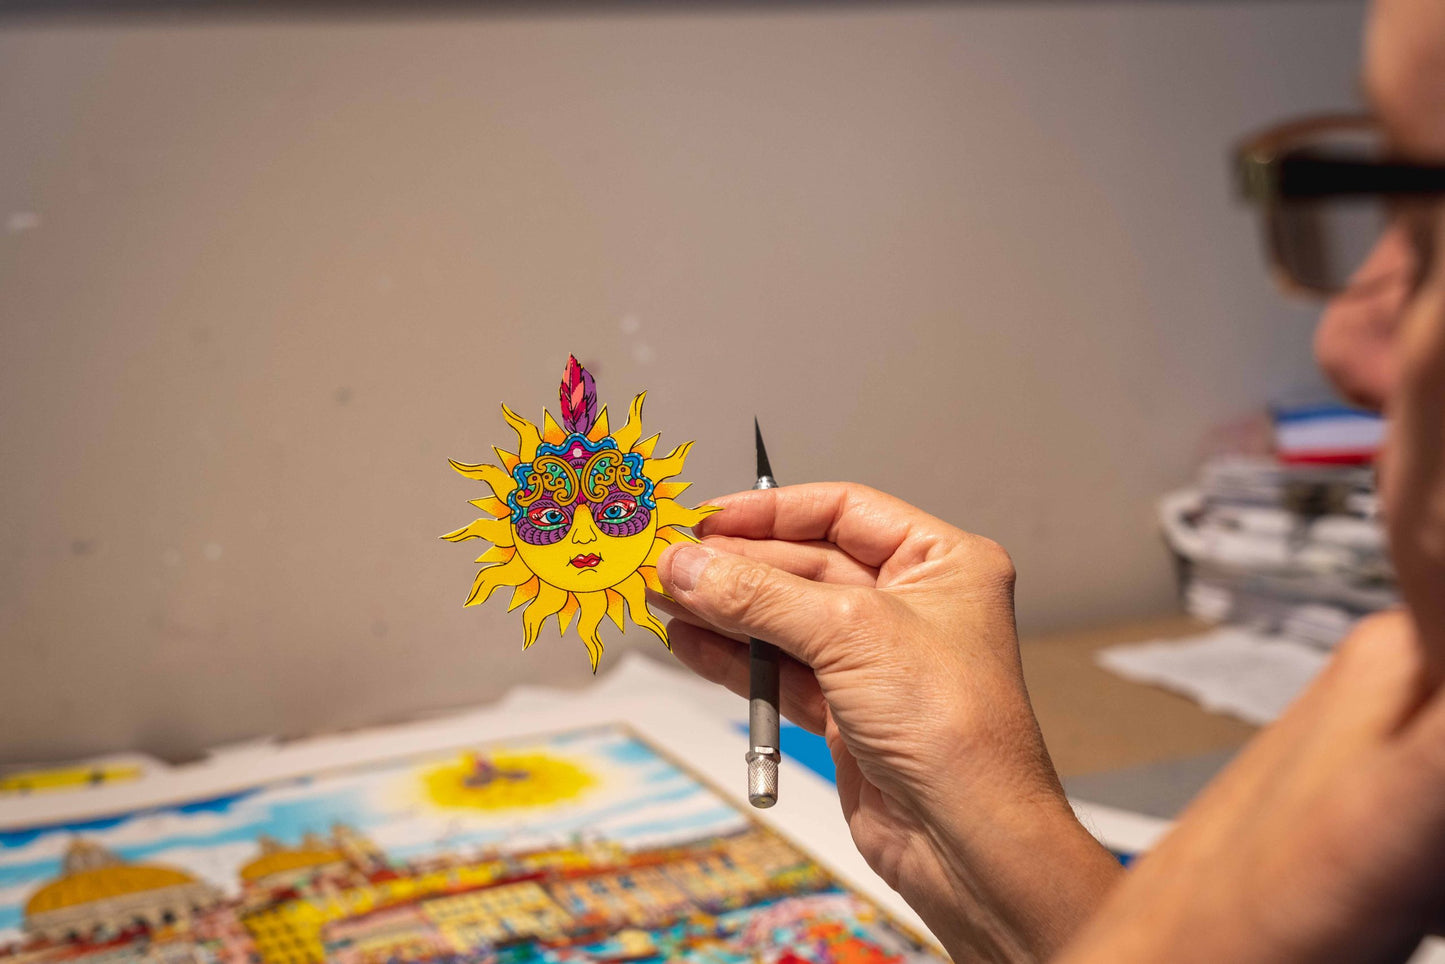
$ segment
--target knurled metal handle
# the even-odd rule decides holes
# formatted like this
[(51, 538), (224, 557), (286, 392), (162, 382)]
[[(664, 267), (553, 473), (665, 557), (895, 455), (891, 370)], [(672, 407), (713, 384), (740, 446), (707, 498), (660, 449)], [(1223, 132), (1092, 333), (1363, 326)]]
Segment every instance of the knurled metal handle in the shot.
[(770, 808), (778, 801), (778, 774), (780, 755), (776, 749), (771, 747), (752, 747), (745, 756), (748, 766), (748, 790), (749, 802), (756, 808)]

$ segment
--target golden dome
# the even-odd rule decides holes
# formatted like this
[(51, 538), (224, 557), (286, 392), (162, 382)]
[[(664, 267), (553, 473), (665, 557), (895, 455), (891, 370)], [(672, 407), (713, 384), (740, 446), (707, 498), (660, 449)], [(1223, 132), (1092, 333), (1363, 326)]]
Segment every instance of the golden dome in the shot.
[(27, 917), (101, 900), (142, 892), (197, 883), (197, 879), (182, 871), (164, 866), (116, 864), (68, 874), (46, 885), (34, 893), (26, 903), (25, 912)]
[(243, 880), (254, 881), (280, 873), (307, 869), (345, 861), (343, 854), (336, 849), (304, 849), (282, 849), (262, 854), (242, 867), (240, 875)]

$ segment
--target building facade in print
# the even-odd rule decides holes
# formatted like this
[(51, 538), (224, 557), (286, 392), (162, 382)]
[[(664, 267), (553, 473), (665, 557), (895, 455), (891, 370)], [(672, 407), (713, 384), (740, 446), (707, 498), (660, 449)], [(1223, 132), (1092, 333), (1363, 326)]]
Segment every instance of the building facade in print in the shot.
[(206, 960), (219, 964), (258, 964), (262, 959), (253, 939), (238, 914), (235, 902), (231, 901), (216, 907), (191, 920), (189, 937), (194, 940), (207, 955)]
[(584, 927), (600, 927), (608, 925), (644, 926), (684, 916), (695, 908), (692, 899), (662, 866), (641, 866), (564, 879), (551, 884), (549, 888), (556, 901)]
[(350, 868), (346, 854), (338, 847), (314, 834), (307, 833), (296, 847), (288, 847), (266, 834), (257, 839), (259, 854), (240, 869), (239, 876), (248, 889), (266, 890), (285, 887), (310, 879), (319, 873), (340, 873)]
[(333, 964), (386, 964), (390, 962), (423, 961), (446, 956), (457, 949), (427, 920), (422, 909), (414, 905), (403, 905), (332, 923), (323, 928), (322, 934), (326, 949), (326, 959)]
[(425, 901), (421, 906), (426, 919), (443, 934), (454, 949), (463, 949), (527, 939), (555, 940), (564, 936), (573, 920), (537, 881), (523, 881)]
[(26, 902), (24, 924), (27, 932), (50, 941), (108, 938), (138, 929), (159, 930), (189, 921), (220, 902), (221, 896), (215, 888), (178, 869), (166, 866), (128, 863), (98, 844), (77, 838), (70, 844), (63, 861), (61, 877), (39, 888)]
[[(781, 840), (761, 829), (664, 848), (632, 851), (605, 842), (508, 853), (498, 851), (393, 862), (357, 832), (337, 826), (328, 838), (307, 834), (291, 846), (261, 837), (256, 855), (239, 867), (235, 896), (223, 899), (212, 887), (175, 868), (127, 863), (93, 843), (73, 843), (61, 876), (35, 891), (30, 943), (0, 954), (0, 961), (30, 964), (527, 964), (570, 964), (648, 960), (727, 962), (785, 959), (758, 952), (780, 943), (828, 950), (807, 964), (896, 964), (907, 959), (873, 941), (853, 897), (838, 892), (826, 872)], [(768, 924), (765, 932), (743, 925), (753, 913)]]

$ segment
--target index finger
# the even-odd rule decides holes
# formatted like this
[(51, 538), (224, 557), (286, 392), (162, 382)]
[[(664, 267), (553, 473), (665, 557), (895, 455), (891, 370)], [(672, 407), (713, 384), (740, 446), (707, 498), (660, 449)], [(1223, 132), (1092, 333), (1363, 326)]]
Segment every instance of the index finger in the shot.
[(908, 538), (922, 529), (945, 531), (953, 528), (900, 499), (867, 487), (849, 483), (813, 483), (744, 492), (711, 500), (709, 504), (721, 506), (723, 510), (704, 519), (694, 529), (699, 536), (723, 536), (791, 541), (826, 541), (834, 544), (865, 565), (878, 568), (895, 555)]

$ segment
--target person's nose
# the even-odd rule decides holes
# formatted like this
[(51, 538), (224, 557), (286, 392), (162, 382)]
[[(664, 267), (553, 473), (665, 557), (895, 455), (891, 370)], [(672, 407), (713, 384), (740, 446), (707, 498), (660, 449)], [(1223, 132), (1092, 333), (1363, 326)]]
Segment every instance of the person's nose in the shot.
[(1385, 409), (1395, 389), (1398, 348), (1395, 335), (1411, 302), (1417, 257), (1402, 227), (1394, 227), (1384, 234), (1345, 291), (1330, 300), (1314, 335), (1315, 360), (1340, 393), (1357, 404), (1376, 411)]
[(572, 527), (570, 531), (570, 541), (575, 544), (583, 545), (596, 541), (599, 534), (589, 508), (583, 504), (576, 510)]

